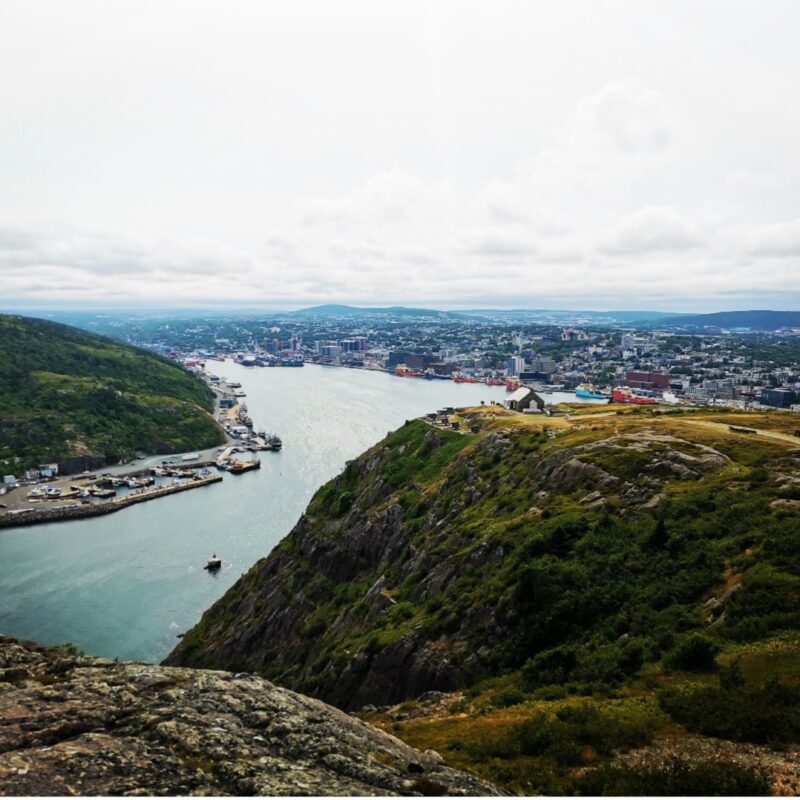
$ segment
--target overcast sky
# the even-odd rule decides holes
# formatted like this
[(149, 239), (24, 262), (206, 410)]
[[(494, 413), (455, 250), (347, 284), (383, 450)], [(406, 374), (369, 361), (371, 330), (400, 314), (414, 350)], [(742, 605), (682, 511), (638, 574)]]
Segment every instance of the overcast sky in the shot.
[(1, 0), (0, 10), (0, 305), (204, 305), (295, 307), (321, 302), (425, 304), (441, 307), (534, 307), (671, 309), (800, 308), (800, 3), (759, 0), (538, 1), (444, 2), (206, 0)]

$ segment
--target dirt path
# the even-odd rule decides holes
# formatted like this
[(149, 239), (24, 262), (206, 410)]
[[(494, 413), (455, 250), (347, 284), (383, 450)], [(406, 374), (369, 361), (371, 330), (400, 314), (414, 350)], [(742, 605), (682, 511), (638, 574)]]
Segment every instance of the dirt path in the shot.
[(695, 420), (681, 419), (680, 421), (689, 425), (701, 427), (719, 432), (745, 437), (757, 436), (771, 439), (794, 445), (795, 447), (800, 448), (800, 438), (789, 434), (761, 429), (753, 428), (757, 433), (756, 434), (740, 433), (730, 430), (729, 423), (719, 423), (706, 420)]

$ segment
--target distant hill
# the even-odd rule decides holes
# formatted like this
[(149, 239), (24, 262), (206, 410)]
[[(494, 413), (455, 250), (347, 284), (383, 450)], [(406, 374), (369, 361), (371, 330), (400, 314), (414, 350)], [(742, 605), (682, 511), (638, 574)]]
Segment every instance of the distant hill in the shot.
[(484, 317), (490, 319), (501, 319), (525, 321), (551, 321), (566, 324), (578, 324), (578, 320), (596, 324), (602, 324), (649, 321), (659, 320), (680, 315), (674, 312), (650, 311), (593, 311), (562, 309), (470, 309), (457, 312), (467, 315)]
[(90, 456), (105, 464), (132, 457), (137, 450), (159, 453), (177, 452), (214, 446), (222, 441), (222, 433), (209, 412), (213, 409), (213, 394), (202, 381), (165, 358), (65, 325), (21, 316), (0, 316), (0, 472), (16, 474), (28, 466), (53, 461), (60, 462), (78, 456)]
[(290, 316), (384, 316), (458, 318), (464, 318), (470, 315), (466, 312), (453, 312), (429, 309), (399, 306), (381, 307), (362, 307), (340, 304), (325, 304), (291, 312)]
[[(732, 328), (747, 328), (758, 331), (770, 331), (785, 327), (800, 327), (800, 311), (747, 310), (688, 315), (671, 316), (667, 319), (659, 321), (659, 325), (672, 328), (679, 327), (687, 327), (700, 328), (707, 327)], [(639, 318), (643, 321), (651, 321), (644, 318)]]

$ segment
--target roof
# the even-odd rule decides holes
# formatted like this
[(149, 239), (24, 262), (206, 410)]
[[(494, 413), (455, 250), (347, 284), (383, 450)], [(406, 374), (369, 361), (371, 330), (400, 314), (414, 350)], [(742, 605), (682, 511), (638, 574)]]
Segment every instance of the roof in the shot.
[(508, 402), (517, 402), (521, 400), (526, 399), (532, 392), (531, 388), (525, 387), (520, 387), (511, 394), (508, 398)]

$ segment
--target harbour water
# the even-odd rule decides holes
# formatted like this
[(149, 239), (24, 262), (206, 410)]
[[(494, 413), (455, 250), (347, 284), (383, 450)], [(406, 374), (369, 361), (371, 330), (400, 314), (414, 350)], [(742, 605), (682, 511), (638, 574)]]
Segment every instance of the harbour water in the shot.
[[(344, 464), (407, 420), (446, 405), (462, 406), (506, 398), (505, 388), (438, 380), (402, 379), (385, 373), (308, 365), (302, 368), (248, 368), (229, 362), (208, 362), (208, 370), (242, 383), (255, 426), (277, 434), (283, 439), (283, 451), (260, 453), (262, 469), (239, 476), (226, 476), (222, 483), (128, 508), (110, 516), (0, 531), (0, 632), (49, 644), (71, 642), (93, 655), (158, 662), (174, 647), (177, 634), (190, 628), (202, 614), (249, 567), (273, 548), (291, 529), (315, 491), (343, 468)], [(212, 576), (202, 568), (213, 552), (223, 557), (223, 569)], [(572, 393), (547, 396), (548, 402), (575, 401)]]

